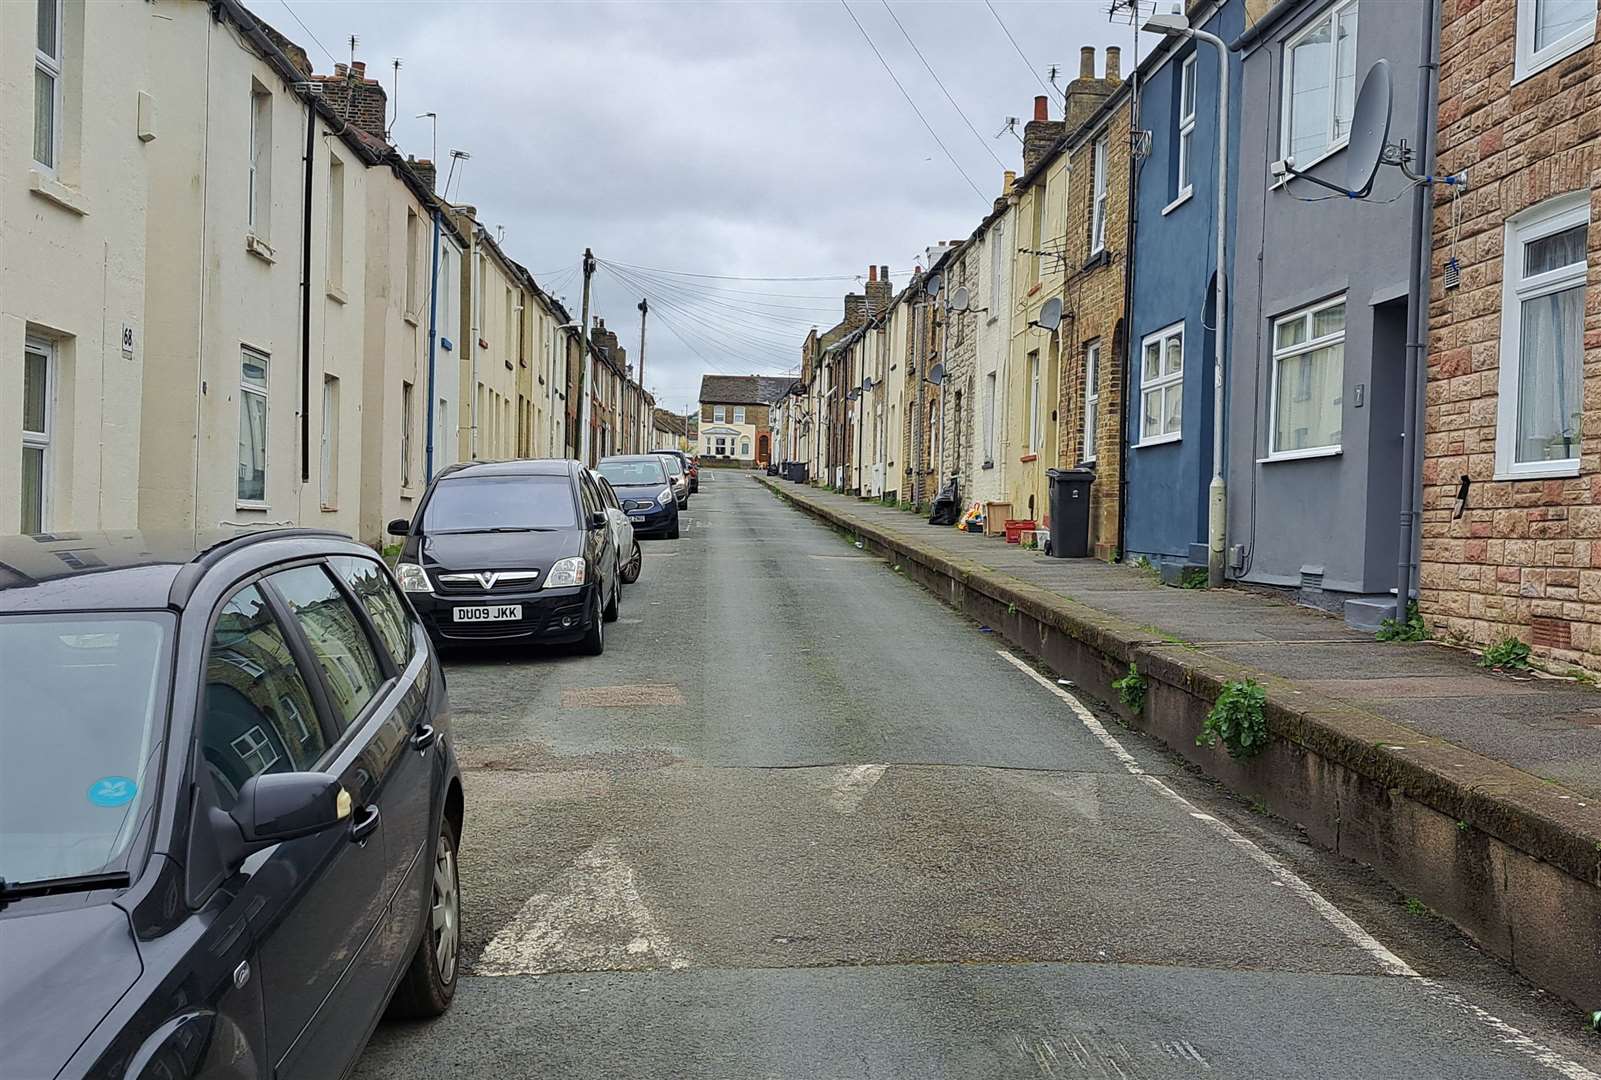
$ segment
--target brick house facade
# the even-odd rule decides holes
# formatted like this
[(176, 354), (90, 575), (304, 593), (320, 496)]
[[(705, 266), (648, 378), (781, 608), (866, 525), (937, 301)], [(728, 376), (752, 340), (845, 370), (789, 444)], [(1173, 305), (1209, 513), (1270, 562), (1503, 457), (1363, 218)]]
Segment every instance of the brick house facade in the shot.
[[(1601, 216), (1601, 49), (1594, 44), (1595, 7), (1580, 25), (1533, 28), (1537, 10), (1530, 0), (1444, 0), (1441, 36), (1438, 173), (1469, 173), (1470, 186), (1454, 200), (1441, 196), (1436, 206), (1424, 439), (1420, 611), (1435, 632), (1485, 645), (1512, 634), (1550, 660), (1601, 670)], [(1446, 263), (1454, 257), (1460, 266), (1460, 286), (1445, 288)]]

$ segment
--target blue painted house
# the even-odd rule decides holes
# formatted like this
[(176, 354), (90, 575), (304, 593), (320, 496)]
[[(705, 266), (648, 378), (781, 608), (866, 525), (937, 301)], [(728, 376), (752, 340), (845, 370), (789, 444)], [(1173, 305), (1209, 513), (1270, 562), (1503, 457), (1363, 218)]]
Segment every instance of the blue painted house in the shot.
[[(1140, 66), (1137, 129), (1151, 133), (1150, 153), (1139, 163), (1134, 185), (1135, 219), (1131, 284), (1130, 360), (1125, 391), (1127, 448), (1123, 548), (1126, 560), (1144, 556), (1176, 576), (1185, 565), (1206, 568), (1207, 490), (1213, 473), (1211, 435), (1214, 394), (1213, 274), (1216, 262), (1217, 146), (1220, 60), (1216, 46), (1189, 38), (1167, 38)], [(1187, 5), (1190, 25), (1232, 42), (1246, 29), (1247, 10), (1265, 6), (1245, 0), (1205, 0)], [(1238, 176), (1241, 56), (1230, 51), (1229, 174)], [(1235, 256), (1234, 191), (1230, 191), (1227, 253), (1230, 284)]]

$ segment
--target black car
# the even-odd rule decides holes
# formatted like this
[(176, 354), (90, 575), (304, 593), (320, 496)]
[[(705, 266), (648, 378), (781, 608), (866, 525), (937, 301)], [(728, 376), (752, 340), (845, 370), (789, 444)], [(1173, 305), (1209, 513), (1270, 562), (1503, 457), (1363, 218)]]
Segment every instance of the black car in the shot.
[(621, 584), (613, 534), (601, 494), (588, 470), (576, 460), (543, 459), (455, 465), (433, 479), (413, 520), (398, 519), (387, 526), (391, 534), (405, 537), (395, 573), (432, 637), (440, 645), (529, 642), (544, 643), (582, 642), (585, 653), (600, 655), (604, 649), (603, 623), (617, 619)]
[(664, 459), (656, 454), (614, 456), (602, 459), (597, 466), (598, 471), (610, 482), (625, 512), (633, 523), (636, 537), (677, 539), (679, 535), (679, 502)]
[(443, 674), (415, 615), (372, 550), (331, 532), (280, 530), (203, 543), (138, 533), (0, 538), (0, 984), (0, 1076), (23, 1078), (198, 1078), (341, 1075), (353, 1065), (383, 1012), (434, 1016), (448, 1008), (457, 985), (460, 907), (456, 865), (464, 808)]

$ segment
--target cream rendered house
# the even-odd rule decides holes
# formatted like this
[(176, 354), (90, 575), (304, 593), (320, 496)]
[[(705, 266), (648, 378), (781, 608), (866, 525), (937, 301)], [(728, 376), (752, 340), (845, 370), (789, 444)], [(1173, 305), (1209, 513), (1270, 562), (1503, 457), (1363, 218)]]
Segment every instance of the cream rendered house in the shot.
[(505, 460), (518, 456), (518, 331), (522, 302), (522, 279), (516, 264), (505, 255), (485, 228), (477, 222), (473, 207), (454, 207), (456, 224), (468, 235), (469, 245), (460, 276), (460, 302), (463, 336), (457, 355), (461, 408), (458, 460)]
[(13, 0), (0, 4), (0, 259), (0, 497), (0, 533), (131, 527), (138, 519), (142, 389), (146, 363), (145, 272), (147, 169), (174, 129), (170, 110), (157, 123), (156, 106), (170, 107), (150, 81), (147, 40), (166, 29), (153, 6), (140, 0)]
[(978, 272), (975, 283), (970, 285), (971, 305), (976, 310), (966, 318), (975, 337), (974, 388), (972, 394), (972, 466), (965, 475), (964, 501), (1005, 501), (1010, 460), (1003, 452), (1011, 413), (1007, 408), (1012, 332), (1013, 211), (1009, 199), (1012, 177), (1008, 173), (1007, 190), (996, 213), (978, 237), (972, 261)]
[(149, 33), (150, 78), (162, 114), (160, 152), (152, 156), (146, 252), (146, 370), (138, 480), (140, 526), (191, 530), (275, 524), (318, 525), (358, 535), (361, 486), (359, 410), (363, 398), (366, 184), (364, 170), (376, 157), (311, 91), (306, 55), (230, 0), (215, 5), (183, 0), (165, 5)]

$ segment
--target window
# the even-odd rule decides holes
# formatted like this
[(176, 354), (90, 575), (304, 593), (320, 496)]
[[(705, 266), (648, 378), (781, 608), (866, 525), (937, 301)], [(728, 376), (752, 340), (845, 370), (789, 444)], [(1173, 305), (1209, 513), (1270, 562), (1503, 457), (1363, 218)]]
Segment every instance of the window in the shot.
[(53, 345), (40, 339), (27, 338), (25, 343), (22, 393), (21, 534), (44, 533), (49, 518), (48, 504), (49, 464), (53, 407), (55, 353)]
[(1028, 353), (1029, 387), (1029, 434), (1027, 448), (1027, 453), (1037, 453), (1042, 444), (1043, 437), (1040, 356), (1037, 349)]
[(1003, 269), (1005, 222), (1003, 220), (997, 223), (989, 241), (991, 260), (991, 285), (988, 306), (988, 318), (992, 321), (999, 317), (1003, 304)]
[(1595, 41), (1598, 0), (1518, 0), (1517, 15), (1518, 21), (1514, 81), (1526, 78)]
[(1140, 445), (1177, 441), (1181, 436), (1183, 396), (1184, 328), (1181, 322), (1147, 337), (1142, 342), (1141, 379), (1141, 412)]
[(1183, 198), (1193, 191), (1192, 177), (1194, 132), (1196, 125), (1196, 54), (1192, 53), (1182, 64), (1180, 74), (1177, 173), (1175, 199)]
[(250, 98), (248, 190), (248, 226), (251, 233), (264, 241), (270, 238), (271, 178), (272, 150), (272, 95), (259, 83), (253, 81)]
[(345, 242), (344, 187), (344, 166), (337, 156), (330, 156), (329, 177), (327, 281), (336, 288), (342, 288), (344, 281)]
[(1101, 344), (1098, 339), (1086, 345), (1085, 360), (1085, 375), (1083, 461), (1095, 461), (1097, 453), (1096, 439), (1099, 420), (1099, 378), (1101, 351)]
[(265, 479), (267, 452), (268, 355), (244, 347), (241, 361), (240, 412), (237, 488), (237, 497), (240, 502), (265, 503)]
[(268, 579), (288, 606), (305, 637), (313, 657), (321, 671), (335, 715), (336, 726), (341, 732), (357, 719), (384, 681), (379, 661), (360, 619), (321, 565), (306, 565), (274, 574)]
[(257, 586), (246, 586), (221, 608), (213, 631), (207, 660), (205, 706), (201, 738), (203, 755), (221, 807), (231, 809), (245, 781), (261, 773), (312, 770), (328, 747), (308, 686), (291, 653), (285, 636)]
[(742, 438), (740, 442), (740, 455), (743, 457), (749, 457), (751, 453), (751, 445), (748, 438)]
[(339, 417), (339, 381), (337, 377), (325, 374), (323, 383), (322, 418), (319, 483), (320, 487), (320, 505), (323, 510), (333, 510), (337, 509)]
[(406, 278), (405, 313), (415, 317), (420, 314), (421, 220), (414, 210), (408, 209), (407, 216), (406, 245)]
[(712, 421), (720, 423), (725, 421), (725, 411), (722, 405), (717, 405), (712, 407)]
[(733, 422), (737, 424), (744, 424), (746, 421), (746, 409), (742, 406), (735, 406), (733, 409)]
[(1041, 258), (1039, 254), (1043, 238), (1045, 206), (1044, 184), (1035, 186), (1031, 207), (1031, 216), (1029, 254), (1030, 276), (1032, 282), (1039, 282), (1041, 273)]
[(63, 47), (63, 0), (37, 0), (37, 16), (34, 87), (33, 157), (36, 163), (51, 171), (59, 167), (63, 107), (62, 82)]
[(1272, 404), (1273, 416), (1271, 456), (1295, 456), (1310, 452), (1339, 449), (1342, 433), (1343, 365), (1345, 330), (1345, 301), (1343, 297), (1275, 320), (1273, 326)]
[(350, 556), (337, 556), (330, 561), (335, 573), (366, 611), (381, 641), (398, 669), (405, 670), (414, 652), (413, 619), (404, 601), (396, 594), (394, 586), (379, 564), (371, 560)]
[(402, 488), (411, 487), (415, 482), (412, 432), (415, 425), (414, 384), (402, 381), (402, 407), (400, 449), (401, 453), (400, 472), (400, 480)]
[(512, 369), (512, 357), (514, 350), (518, 347), (517, 340), (517, 314), (520, 309), (516, 302), (516, 294), (508, 287), (505, 293), (505, 313), (503, 346), (505, 351), (504, 356), (506, 367)]
[(1589, 192), (1581, 192), (1546, 202), (1507, 221), (1505, 241), (1497, 450), (1497, 476), (1574, 474), (1578, 467), (1583, 399), (1584, 323)]
[(1295, 159), (1301, 169), (1347, 143), (1350, 132), (1356, 85), (1357, 0), (1341, 0), (1286, 43), (1281, 154)]
[(983, 454), (983, 465), (992, 466), (994, 462), (994, 439), (995, 435), (997, 376), (995, 372), (985, 374), (982, 406), (983, 412), (982, 446)]
[(1108, 201), (1107, 182), (1107, 162), (1108, 144), (1104, 136), (1096, 142), (1094, 149), (1094, 175), (1091, 238), (1091, 255), (1096, 254), (1105, 249), (1106, 222)]

